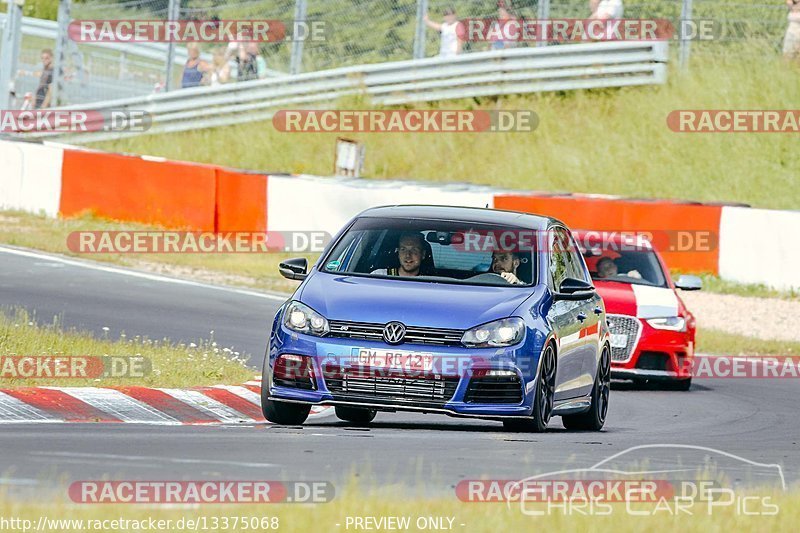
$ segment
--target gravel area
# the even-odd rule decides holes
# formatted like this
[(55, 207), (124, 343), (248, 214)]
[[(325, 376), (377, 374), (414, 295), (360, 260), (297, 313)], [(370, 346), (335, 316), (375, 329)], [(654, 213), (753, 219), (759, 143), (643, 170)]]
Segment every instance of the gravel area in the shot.
[(698, 329), (707, 328), (769, 340), (800, 341), (800, 330), (797, 326), (797, 321), (800, 316), (800, 300), (793, 300), (749, 297), (725, 294), (718, 294), (700, 291), (694, 292), (679, 291), (681, 297), (690, 311), (697, 317)]

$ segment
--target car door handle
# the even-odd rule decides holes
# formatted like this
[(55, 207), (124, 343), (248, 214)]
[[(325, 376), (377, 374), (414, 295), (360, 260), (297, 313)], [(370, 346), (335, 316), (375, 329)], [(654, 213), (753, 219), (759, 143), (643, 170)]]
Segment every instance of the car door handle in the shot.
[(586, 314), (582, 313), (578, 313), (577, 318), (582, 322), (586, 320), (587, 318)]
[(602, 314), (603, 310), (599, 307), (595, 307), (597, 308), (594, 308), (594, 312), (597, 316), (598, 315)]

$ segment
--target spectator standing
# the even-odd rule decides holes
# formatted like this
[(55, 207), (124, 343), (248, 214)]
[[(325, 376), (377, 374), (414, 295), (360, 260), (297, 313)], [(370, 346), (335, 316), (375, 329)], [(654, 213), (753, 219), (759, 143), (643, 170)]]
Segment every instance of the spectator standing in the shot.
[(35, 101), (34, 105), (35, 109), (41, 109), (49, 107), (51, 102), (53, 74), (53, 54), (51, 49), (47, 48), (41, 50), (42, 71), (41, 72), (38, 85), (35, 94)]
[(503, 0), (497, 2), (498, 13), (497, 20), (492, 22), (490, 33), (491, 37), (488, 50), (497, 50), (511, 48), (515, 47), (517, 43), (512, 40), (507, 40), (502, 37), (507, 35), (509, 25), (515, 20), (510, 10), (510, 4)]
[(258, 79), (258, 75), (257, 56), (249, 53), (247, 48), (241, 43), (238, 46), (238, 51), (235, 60), (235, 71), (234, 76), (238, 82), (254, 80)]
[[(610, 20), (621, 19), (624, 13), (624, 8), (622, 0), (590, 0), (589, 2), (591, 13), (590, 19), (606, 21)], [(604, 40), (614, 40), (613, 30), (608, 29)]]
[(622, 0), (591, 0), (589, 2), (592, 13), (590, 17), (592, 19), (606, 20), (611, 19), (619, 19), (623, 18), (624, 8)]
[(214, 51), (209, 79), (211, 86), (217, 86), (226, 83), (230, 80), (230, 66), (225, 51), (220, 49)]
[(249, 42), (246, 46), (247, 53), (254, 58), (256, 65), (256, 70), (258, 79), (265, 79), (267, 76), (267, 64), (265, 58), (261, 55), (258, 43), (254, 42)]
[(192, 42), (187, 45), (188, 58), (184, 66), (181, 85), (182, 88), (198, 87), (202, 84), (204, 73), (210, 70), (208, 63), (201, 59), (199, 47), (197, 44)]
[(437, 23), (430, 20), (426, 13), (424, 20), (425, 24), (429, 27), (440, 33), (440, 48), (439, 57), (453, 57), (461, 53), (463, 49), (463, 41), (459, 38), (457, 30), (459, 25), (455, 9), (451, 7), (446, 7), (443, 11), (443, 15), (444, 19), (442, 23)]
[(786, 0), (786, 4), (789, 11), (788, 16), (788, 25), (784, 39), (783, 46), (783, 54), (786, 59), (795, 61), (800, 60), (800, 0)]

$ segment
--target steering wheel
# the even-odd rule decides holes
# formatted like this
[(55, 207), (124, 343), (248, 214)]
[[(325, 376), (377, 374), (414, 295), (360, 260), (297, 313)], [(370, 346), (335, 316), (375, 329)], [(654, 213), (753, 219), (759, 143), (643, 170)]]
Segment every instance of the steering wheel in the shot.
[(509, 282), (499, 274), (492, 272), (485, 272), (469, 278), (472, 281), (484, 282), (495, 283), (498, 279), (503, 281), (506, 284), (512, 284)]

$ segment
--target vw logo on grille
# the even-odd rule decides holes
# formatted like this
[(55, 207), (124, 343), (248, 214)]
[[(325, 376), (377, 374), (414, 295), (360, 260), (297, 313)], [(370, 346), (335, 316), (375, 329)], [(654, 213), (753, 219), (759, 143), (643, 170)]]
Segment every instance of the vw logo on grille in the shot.
[(386, 343), (394, 345), (402, 343), (406, 332), (406, 327), (403, 323), (394, 321), (396, 322), (390, 322), (385, 325), (383, 331), (383, 338)]

